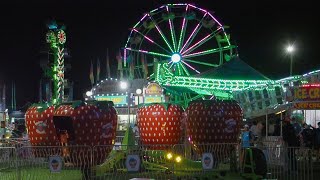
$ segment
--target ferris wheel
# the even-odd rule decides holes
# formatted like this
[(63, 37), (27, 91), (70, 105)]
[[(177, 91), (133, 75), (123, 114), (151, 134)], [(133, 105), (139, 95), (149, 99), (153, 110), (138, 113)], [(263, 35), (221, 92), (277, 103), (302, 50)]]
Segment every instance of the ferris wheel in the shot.
[(170, 70), (174, 75), (181, 76), (192, 76), (199, 74), (222, 64), (230, 59), (234, 52), (235, 46), (231, 44), (229, 35), (225, 32), (226, 26), (222, 25), (212, 14), (211, 12), (191, 4), (167, 4), (148, 12), (130, 29), (130, 33), (125, 45), (123, 54), (124, 56), (124, 68), (128, 73), (131, 78), (152, 78), (155, 62), (166, 62)]

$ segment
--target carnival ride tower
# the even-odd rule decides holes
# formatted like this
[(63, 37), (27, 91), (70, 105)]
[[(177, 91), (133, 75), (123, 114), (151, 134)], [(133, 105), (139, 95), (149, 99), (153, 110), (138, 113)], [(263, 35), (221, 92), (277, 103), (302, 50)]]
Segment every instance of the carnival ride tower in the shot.
[(53, 104), (57, 104), (62, 102), (63, 101), (64, 93), (64, 58), (65, 50), (64, 45), (66, 41), (66, 39), (65, 26), (58, 26), (55, 22), (51, 22), (48, 26), (48, 31), (46, 35), (46, 42), (50, 44), (50, 48), (54, 56), (53, 61), (52, 67), (50, 73), (53, 83), (53, 90), (52, 94), (53, 94), (52, 100), (51, 100)]

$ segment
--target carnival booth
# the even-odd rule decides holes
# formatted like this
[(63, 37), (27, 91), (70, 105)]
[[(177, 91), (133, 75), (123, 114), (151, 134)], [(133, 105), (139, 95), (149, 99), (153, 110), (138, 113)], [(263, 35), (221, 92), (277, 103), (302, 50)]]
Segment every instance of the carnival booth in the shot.
[(297, 115), (296, 116), (300, 114), (302, 116), (305, 123), (314, 127), (317, 127), (317, 123), (320, 122), (320, 84), (305, 84), (303, 85), (294, 87), (290, 89), (292, 96), (292, 111), (293, 115)]
[(163, 93), (163, 88), (158, 84), (154, 82), (149, 82), (144, 79), (122, 80), (111, 78), (102, 80), (94, 86), (91, 90), (86, 93), (86, 99), (90, 100), (105, 101), (111, 101), (113, 102), (118, 114), (118, 122), (117, 131), (125, 131), (129, 123), (132, 127), (136, 122), (136, 115), (137, 109), (139, 104), (148, 103), (156, 103), (165, 102), (166, 99)]

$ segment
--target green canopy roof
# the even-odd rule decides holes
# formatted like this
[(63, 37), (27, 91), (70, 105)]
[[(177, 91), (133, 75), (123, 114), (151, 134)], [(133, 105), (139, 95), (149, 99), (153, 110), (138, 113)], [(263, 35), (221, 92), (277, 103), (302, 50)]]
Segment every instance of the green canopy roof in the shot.
[(200, 74), (198, 77), (205, 78), (219, 79), (230, 80), (271, 80), (265, 76), (247, 64), (238, 57), (236, 56), (229, 61), (218, 67)]

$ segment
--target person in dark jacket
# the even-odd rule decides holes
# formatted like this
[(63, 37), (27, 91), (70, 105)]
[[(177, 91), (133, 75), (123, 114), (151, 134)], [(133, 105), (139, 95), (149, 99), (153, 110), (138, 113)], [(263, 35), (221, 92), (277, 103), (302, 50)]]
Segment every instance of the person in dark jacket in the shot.
[(320, 122), (317, 123), (318, 127), (316, 129), (315, 127), (314, 138), (314, 147), (317, 155), (317, 159), (320, 159)]
[(298, 136), (296, 134), (294, 126), (290, 123), (292, 122), (289, 117), (286, 117), (284, 121), (283, 132), (283, 140), (284, 140), (286, 144), (288, 149), (287, 152), (288, 165), (289, 171), (293, 172), (297, 170), (297, 162), (295, 152), (298, 146), (299, 148), (300, 144)]

